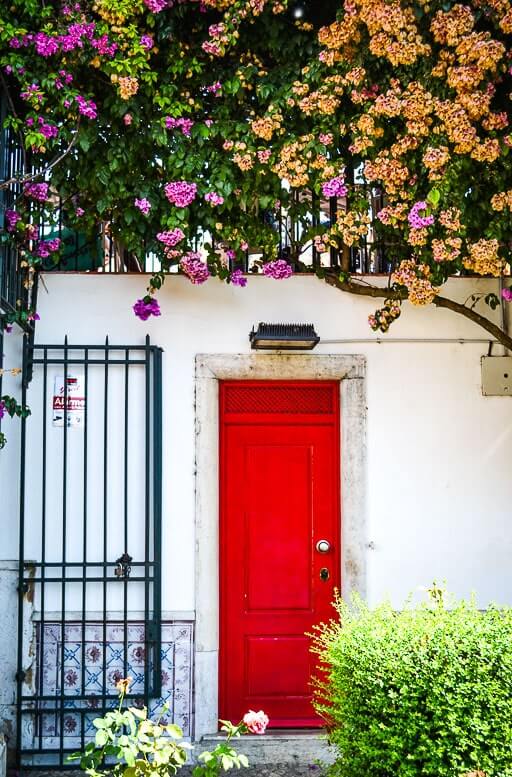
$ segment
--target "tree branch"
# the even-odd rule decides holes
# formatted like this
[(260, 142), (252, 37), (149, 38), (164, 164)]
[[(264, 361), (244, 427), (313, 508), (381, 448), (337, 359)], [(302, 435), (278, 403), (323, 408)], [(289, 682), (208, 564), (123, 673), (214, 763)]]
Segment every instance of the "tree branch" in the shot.
[[(451, 299), (437, 295), (431, 303), (437, 307), (450, 310), (469, 319), (489, 333), (504, 347), (512, 351), (512, 337), (499, 326), (473, 309)], [(393, 299), (402, 301), (407, 299), (407, 292), (361, 284), (351, 280), (343, 281), (336, 275), (328, 271), (325, 276), (325, 280), (328, 284), (348, 293), (375, 298)]]
[(21, 185), (29, 182), (41, 176), (45, 175), (65, 158), (70, 152), (76, 143), (78, 137), (78, 133), (80, 125), (80, 118), (78, 118), (77, 125), (73, 137), (65, 150), (54, 159), (44, 168), (29, 175), (19, 178), (14, 177), (0, 183), (0, 190), (9, 188), (12, 185)]

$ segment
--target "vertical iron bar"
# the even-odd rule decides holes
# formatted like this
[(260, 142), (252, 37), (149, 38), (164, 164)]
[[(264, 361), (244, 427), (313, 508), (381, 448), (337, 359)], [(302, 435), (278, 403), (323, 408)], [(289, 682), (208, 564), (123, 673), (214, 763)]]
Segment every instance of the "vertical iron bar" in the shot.
[(64, 748), (64, 728), (65, 670), (66, 618), (65, 614), (66, 608), (66, 581), (67, 571), (66, 567), (67, 559), (67, 539), (66, 535), (67, 523), (67, 460), (68, 438), (68, 341), (67, 334), (64, 341), (64, 404), (63, 427), (63, 451), (62, 476), (63, 480), (62, 501), (62, 567), (61, 596), (61, 656), (60, 689), (61, 702), (59, 713), (59, 747), (61, 760)]
[[(18, 591), (18, 648), (16, 681), (17, 691), (16, 726), (16, 762), (21, 765), (22, 741), (22, 702), (24, 675), (23, 665), (24, 661), (24, 631), (23, 627), (24, 617), (24, 583), (25, 529), (25, 493), (26, 471), (26, 419), (22, 416), (21, 423), (20, 487), (19, 538)], [(26, 378), (27, 352), (28, 344), (26, 334), (23, 338), (22, 385), (21, 403), (25, 407), (27, 388)]]
[(162, 515), (162, 352), (160, 348), (153, 348), (153, 355), (153, 485), (153, 561), (154, 565), (153, 574), (153, 612), (155, 645), (153, 662), (153, 696), (158, 698), (161, 694), (161, 537)]
[[(128, 555), (128, 460), (129, 438), (128, 426), (129, 422), (129, 356), (130, 352), (126, 348), (125, 353), (124, 390), (124, 429), (125, 433), (124, 446), (124, 513), (123, 517), (124, 527), (124, 553)], [(123, 620), (124, 638), (123, 661), (123, 677), (127, 678), (128, 672), (128, 619), (127, 615), (128, 609), (128, 578), (124, 574), (123, 581)]]
[(150, 649), (154, 643), (152, 639), (154, 635), (148, 633), (150, 616), (149, 608), (150, 600), (150, 584), (148, 579), (151, 571), (150, 558), (150, 455), (150, 371), (151, 358), (150, 338), (146, 334), (145, 347), (145, 475), (145, 495), (144, 518), (145, 522), (144, 565), (144, 636), (145, 640), (144, 663), (144, 704), (148, 706), (149, 696), (149, 655), (155, 651)]
[[(40, 575), (41, 579), (40, 588), (41, 610), (39, 627), (40, 631), (40, 648), (39, 653), (41, 660), (44, 655), (45, 631), (45, 609), (46, 605), (45, 596), (46, 552), (46, 486), (47, 464), (47, 380), (48, 376), (47, 357), (47, 348), (43, 349), (43, 391), (42, 436), (42, 491), (41, 495), (42, 507), (41, 559), (41, 571)], [(39, 746), (42, 747), (43, 714), (41, 713), (38, 720), (39, 728)], [(39, 693), (43, 695), (44, 685), (43, 671), (39, 672)]]
[[(331, 197), (329, 201), (330, 221), (330, 226), (332, 227), (336, 221), (337, 215), (337, 197)], [(331, 267), (336, 267), (339, 263), (339, 259), (338, 250), (334, 246), (330, 246), (330, 261)]]
[(103, 581), (103, 600), (102, 604), (103, 614), (103, 684), (103, 705), (105, 708), (106, 688), (106, 670), (107, 628), (106, 624), (107, 614), (107, 577), (109, 570), (107, 566), (108, 540), (107, 524), (108, 516), (107, 484), (108, 478), (108, 403), (109, 351), (108, 347), (109, 343), (109, 339), (107, 335), (105, 342), (104, 402), (104, 428), (103, 433), (104, 457), (103, 480)]
[[(313, 227), (319, 226), (321, 222), (321, 217), (320, 208), (321, 206), (320, 199), (312, 189), (311, 194), (311, 199), (312, 217)], [(313, 242), (312, 251), (312, 265), (315, 270), (320, 267), (320, 254)]]
[[(88, 538), (87, 527), (88, 499), (87, 485), (88, 481), (88, 410), (89, 348), (84, 348), (84, 426), (83, 433), (84, 437), (83, 446), (83, 533), (82, 537), (83, 549), (82, 604), (82, 639), (81, 682), (80, 687), (82, 695), (85, 695), (85, 675), (86, 653), (86, 608), (87, 604), (86, 595), (87, 561), (87, 542)], [(83, 752), (85, 740), (85, 714), (83, 711), (80, 716), (80, 727), (81, 749)], [(85, 706), (85, 702), (80, 703)]]

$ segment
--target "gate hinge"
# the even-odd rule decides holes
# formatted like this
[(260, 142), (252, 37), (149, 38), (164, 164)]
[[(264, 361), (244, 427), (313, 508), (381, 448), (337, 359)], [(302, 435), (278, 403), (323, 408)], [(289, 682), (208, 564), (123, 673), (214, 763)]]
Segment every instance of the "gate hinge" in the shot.
[(24, 682), (26, 678), (26, 673), (24, 670), (20, 670), (16, 672), (15, 676), (15, 680), (18, 682)]

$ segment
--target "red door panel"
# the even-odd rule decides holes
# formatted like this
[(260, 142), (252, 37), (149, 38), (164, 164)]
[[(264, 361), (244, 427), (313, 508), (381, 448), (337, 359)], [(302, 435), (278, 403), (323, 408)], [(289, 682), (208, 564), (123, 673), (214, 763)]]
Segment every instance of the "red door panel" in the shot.
[[(220, 572), (221, 590), (220, 717), (237, 722), (248, 709), (265, 709), (274, 727), (321, 726), (312, 706), (310, 681), (315, 661), (309, 650), (310, 641), (305, 635), (315, 624), (332, 617), (333, 588), (340, 586), (339, 427), (339, 384), (332, 382), (222, 382), (220, 394), (221, 430)], [(318, 553), (315, 543), (326, 538), (332, 546), (327, 554)], [(329, 571), (329, 580), (322, 580), (320, 572), (323, 567)]]

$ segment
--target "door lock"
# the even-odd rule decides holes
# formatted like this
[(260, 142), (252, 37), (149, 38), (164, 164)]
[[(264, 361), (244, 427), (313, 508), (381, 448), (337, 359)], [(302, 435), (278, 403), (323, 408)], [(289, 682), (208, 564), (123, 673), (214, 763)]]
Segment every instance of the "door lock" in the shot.
[(320, 553), (327, 553), (331, 550), (331, 546), (329, 541), (325, 539), (320, 539), (316, 544), (316, 550)]
[(330, 575), (328, 568), (324, 567), (320, 569), (320, 578), (322, 581), (326, 581), (329, 579)]

